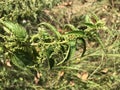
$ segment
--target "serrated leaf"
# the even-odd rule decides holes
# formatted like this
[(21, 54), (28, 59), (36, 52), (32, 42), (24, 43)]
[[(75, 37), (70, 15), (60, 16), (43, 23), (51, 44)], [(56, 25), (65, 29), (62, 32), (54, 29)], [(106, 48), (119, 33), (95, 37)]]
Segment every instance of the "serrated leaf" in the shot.
[(0, 19), (0, 24), (1, 22), (4, 28), (7, 33), (12, 33), (18, 40), (22, 41), (26, 38), (27, 34), (27, 33), (24, 27), (23, 27), (16, 23), (13, 23), (9, 21), (1, 21)]
[(19, 57), (18, 59), (18, 56), (14, 54), (11, 56), (11, 60), (13, 64), (17, 67), (22, 70), (25, 70), (25, 65), (20, 59)]
[(72, 31), (65, 34), (68, 35), (79, 35), (79, 37), (83, 37), (85, 33), (83, 32), (85, 31)]

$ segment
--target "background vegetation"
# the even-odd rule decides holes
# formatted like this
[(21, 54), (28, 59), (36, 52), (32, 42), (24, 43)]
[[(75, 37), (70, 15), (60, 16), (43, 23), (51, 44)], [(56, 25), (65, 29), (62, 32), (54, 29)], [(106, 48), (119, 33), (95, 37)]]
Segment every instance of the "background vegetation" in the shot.
[(19, 0), (2, 0), (0, 3), (0, 65), (0, 89), (3, 90), (119, 90), (120, 86), (120, 0)]

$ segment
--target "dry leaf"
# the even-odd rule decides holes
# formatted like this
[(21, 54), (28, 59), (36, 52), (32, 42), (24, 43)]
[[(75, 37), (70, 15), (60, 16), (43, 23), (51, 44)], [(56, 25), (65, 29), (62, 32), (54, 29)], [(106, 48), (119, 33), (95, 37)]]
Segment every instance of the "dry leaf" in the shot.
[(70, 81), (70, 85), (73, 86), (76, 84), (72, 81)]
[(100, 72), (104, 73), (104, 74), (108, 72), (108, 69), (106, 68), (104, 69)]
[(71, 6), (73, 2), (66, 2), (65, 1), (64, 6)]
[(86, 81), (88, 77), (88, 72), (83, 72), (81, 75), (81, 79), (84, 81)]
[(6, 60), (6, 65), (9, 67), (13, 66), (10, 64), (10, 60)]
[(77, 75), (78, 78), (81, 78), (81, 74), (79, 72)]
[(62, 9), (66, 7), (63, 5), (58, 5), (58, 8)]
[(65, 32), (64, 30), (60, 29), (58, 29), (58, 32), (62, 34), (66, 33)]
[(44, 10), (45, 13), (48, 14), (51, 12), (48, 10)]
[(60, 78), (61, 77), (64, 75), (64, 71), (60, 71), (59, 74)]
[(36, 74), (37, 78), (39, 78), (43, 75), (39, 72), (37, 72), (37, 76)]
[(39, 80), (36, 76), (34, 78), (35, 84), (38, 84)]

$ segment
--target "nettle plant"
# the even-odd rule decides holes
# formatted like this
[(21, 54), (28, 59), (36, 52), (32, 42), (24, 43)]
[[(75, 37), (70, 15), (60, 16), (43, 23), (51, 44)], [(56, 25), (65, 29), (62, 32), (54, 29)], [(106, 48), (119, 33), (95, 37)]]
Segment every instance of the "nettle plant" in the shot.
[[(41, 22), (42, 21), (40, 20), (45, 18), (44, 10), (48, 9), (48, 10), (52, 8), (57, 5), (57, 4), (63, 2), (60, 0), (1, 0), (0, 3), (1, 4), (0, 7), (0, 18), (4, 18), (2, 19), (7, 20), (16, 21), (22, 24), (25, 24), (30, 22), (33, 23)], [(24, 22), (25, 21), (27, 22)]]
[(94, 34), (97, 38), (98, 37), (98, 33), (97, 30), (105, 25), (99, 19), (93, 18), (97, 21), (93, 23), (93, 22), (91, 18), (92, 17), (86, 16), (86, 22), (82, 25), (88, 27), (84, 30), (81, 30), (77, 28), (73, 25), (69, 24), (67, 24), (64, 26), (64, 30), (68, 30), (66, 32), (61, 34), (55, 27), (48, 23), (44, 22), (39, 24), (38, 27), (38, 31), (35, 33), (34, 33), (31, 35), (28, 34), (26, 29), (18, 24), (12, 22), (0, 20), (0, 28), (1, 26), (0, 33), (0, 52), (4, 61), (0, 61), (2, 62), (6, 62), (6, 60), (9, 60), (12, 65), (19, 68), (19, 69), (26, 70), (29, 68), (38, 67), (38, 66), (41, 67), (47, 68), (46, 67), (50, 69), (54, 67), (62, 64), (66, 62), (71, 59), (72, 60), (76, 50), (77, 44), (81, 42), (83, 52), (80, 52), (81, 57), (85, 55), (84, 54), (86, 50), (86, 41), (85, 41), (89, 36)]

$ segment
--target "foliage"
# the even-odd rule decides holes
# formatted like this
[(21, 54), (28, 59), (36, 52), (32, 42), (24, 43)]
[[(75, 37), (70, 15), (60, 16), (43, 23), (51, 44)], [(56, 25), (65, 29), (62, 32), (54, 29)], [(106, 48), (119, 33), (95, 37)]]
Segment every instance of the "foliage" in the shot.
[[(120, 50), (120, 43), (119, 38), (120, 40), (119, 24), (119, 20), (114, 19), (114, 23), (108, 19), (109, 23), (108, 25), (107, 21), (104, 22), (101, 14), (97, 11), (83, 15), (82, 19), (75, 22), (68, 21), (72, 23), (61, 25), (61, 29), (58, 29), (57, 25), (54, 25), (55, 21), (50, 23), (39, 21), (40, 17), (44, 18), (47, 20), (44, 16), (42, 10), (46, 9), (50, 9), (59, 2), (62, 2), (59, 0), (30, 0), (32, 1), (26, 0), (17, 1), (13, 0), (7, 1), (0, 1), (2, 4), (0, 9), (1, 14), (0, 25), (0, 80), (0, 89), (11, 90), (15, 89), (16, 90), (22, 89), (35, 90), (80, 90), (78, 89), (87, 90), (119, 90), (120, 79), (119, 66), (120, 60), (119, 62), (120, 54), (119, 56)], [(113, 14), (115, 18), (119, 19), (117, 12)], [(114, 10), (114, 4), (116, 3), (112, 2), (112, 10)], [(111, 22), (114, 25), (107, 27)], [(22, 20), (27, 22), (21, 24)], [(2, 5), (8, 8), (1, 8)], [(31, 28), (26, 28), (28, 24)], [(101, 1), (97, 1), (98, 3), (103, 2)], [(105, 15), (109, 12), (104, 12)], [(70, 0), (67, 4), (71, 3)], [(109, 14), (112, 12), (110, 10)], [(39, 17), (42, 13), (43, 15)], [(100, 17), (99, 19), (98, 14)], [(13, 9), (13, 11), (10, 10)]]
[[(37, 67), (38, 68), (42, 68), (40, 67), (51, 69), (55, 66), (59, 67), (58, 65), (65, 63), (65, 61), (72, 59), (75, 54), (76, 48), (77, 43), (81, 41), (83, 46), (83, 52), (81, 56), (83, 56), (86, 50), (86, 45), (85, 38), (87, 38), (88, 33), (91, 34), (92, 34), (90, 30), (89, 32), (88, 29), (84, 30), (80, 30), (72, 25), (70, 24), (65, 25), (65, 29), (68, 30), (65, 34), (60, 34), (55, 27), (49, 24), (44, 22), (39, 24), (38, 32), (36, 34), (30, 35), (26, 32), (25, 28), (15, 23), (10, 22), (1, 20), (0, 22), (2, 26), (4, 33), (0, 33), (2, 41), (3, 40), (1, 44), (1, 52), (3, 56), (1, 57), (6, 57), (4, 60), (5, 63), (7, 58), (8, 60), (9, 58), (9, 63), (11, 63), (16, 67), (19, 69), (20, 69), (29, 73), (33, 73), (31, 71), (31, 69), (35, 71)], [(85, 25), (89, 28), (90, 26), (88, 25), (95, 25), (88, 22), (87, 25), (85, 22)], [(96, 27), (96, 30), (92, 27), (93, 31), (96, 32), (96, 31), (98, 27)]]
[(42, 18), (40, 18), (43, 14), (44, 16), (43, 11), (45, 9), (49, 9), (51, 8), (60, 2), (60, 0), (30, 0), (32, 1), (28, 0), (22, 0), (18, 1), (14, 0), (10, 0), (6, 1), (7, 0), (2, 0), (1, 2), (0, 0), (1, 5), (0, 6), (0, 11), (1, 15), (0, 13), (0, 18), (4, 18), (6, 20), (16, 21), (20, 23), (24, 23), (24, 21), (31, 23), (32, 22), (36, 23), (40, 21), (38, 20)]

